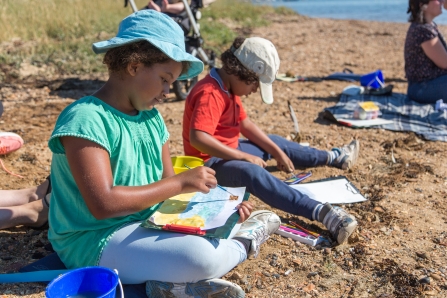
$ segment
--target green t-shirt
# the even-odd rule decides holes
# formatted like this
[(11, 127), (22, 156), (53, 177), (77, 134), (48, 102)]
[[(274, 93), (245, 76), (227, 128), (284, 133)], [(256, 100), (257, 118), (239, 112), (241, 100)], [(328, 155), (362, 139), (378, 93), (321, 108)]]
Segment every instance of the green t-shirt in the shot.
[(88, 209), (73, 178), (60, 137), (67, 136), (72, 136), (89, 140), (98, 144), (109, 153), (114, 185), (131, 186), (147, 185), (161, 179), (163, 171), (162, 156), (162, 146), (167, 141), (169, 134), (162, 117), (156, 109), (142, 112), (134, 116), (127, 115), (117, 110), (95, 97), (87, 96), (73, 103), (63, 110), (56, 123), (55, 128), (49, 141), (49, 146), (53, 154), (51, 169), (52, 192), (49, 215), (50, 228), (48, 235), (54, 249), (67, 267), (72, 268), (97, 265), (104, 247), (115, 231), (127, 223), (146, 219), (152, 214), (157, 205), (137, 213), (131, 215), (101, 220), (95, 219)]

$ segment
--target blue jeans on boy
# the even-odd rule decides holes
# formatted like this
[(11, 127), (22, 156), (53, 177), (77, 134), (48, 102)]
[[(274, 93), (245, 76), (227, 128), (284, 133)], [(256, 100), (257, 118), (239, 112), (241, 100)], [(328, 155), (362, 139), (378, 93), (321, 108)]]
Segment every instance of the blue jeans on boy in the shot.
[(442, 99), (446, 102), (447, 100), (447, 75), (444, 75), (437, 78), (427, 81), (417, 83), (415, 82), (409, 82), (408, 85), (407, 96), (412, 100), (422, 104), (434, 104), (437, 100)]
[[(246, 187), (246, 190), (271, 206), (289, 213), (311, 219), (315, 208), (321, 202), (318, 202), (292, 188), (260, 166), (245, 161), (235, 160), (225, 160), (215, 157), (213, 157), (204, 164), (215, 170), (218, 183), (223, 186), (232, 187)], [(328, 152), (300, 145), (294, 142), (289, 141), (277, 135), (269, 135), (270, 139), (283, 150), (293, 163), (295, 167), (313, 167), (327, 164), (328, 158)], [(239, 142), (238, 150), (248, 153), (261, 158), (265, 161), (269, 160), (273, 157), (261, 148), (249, 141), (240, 139)]]

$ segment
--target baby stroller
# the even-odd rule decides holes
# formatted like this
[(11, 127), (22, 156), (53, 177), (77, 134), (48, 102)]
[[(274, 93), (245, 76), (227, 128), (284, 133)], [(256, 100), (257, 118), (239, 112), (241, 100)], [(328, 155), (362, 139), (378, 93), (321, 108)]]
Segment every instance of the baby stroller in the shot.
[[(190, 6), (186, 0), (182, 0), (185, 7), (185, 10), (179, 14), (173, 14), (167, 13), (172, 19), (178, 23), (185, 33), (185, 47), (187, 52), (200, 59), (203, 63), (211, 68), (215, 66), (215, 53), (211, 50), (209, 57), (202, 47), (204, 42), (200, 34), (200, 25), (198, 21), (201, 17), (201, 12), (198, 10), (204, 6), (202, 0), (192, 0)], [(175, 93), (177, 101), (185, 100), (190, 91), (198, 81), (198, 76), (191, 79), (182, 81), (176, 81), (173, 83), (171, 91)], [(129, 4), (134, 12), (138, 10), (133, 0), (125, 0), (124, 3), (125, 8)], [(160, 0), (153, 1), (157, 4)], [(147, 7), (143, 8), (147, 10)], [(161, 7), (161, 2), (159, 6)]]

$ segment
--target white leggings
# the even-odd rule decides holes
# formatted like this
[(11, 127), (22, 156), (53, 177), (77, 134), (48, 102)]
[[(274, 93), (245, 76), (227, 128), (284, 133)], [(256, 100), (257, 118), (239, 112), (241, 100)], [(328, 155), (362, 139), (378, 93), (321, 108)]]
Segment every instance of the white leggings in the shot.
[[(227, 273), (237, 265), (245, 260), (247, 256), (244, 246), (238, 241), (231, 239), (217, 239), (155, 230), (140, 227), (141, 222), (137, 222), (125, 226), (117, 231), (108, 242), (103, 251), (98, 265), (118, 270), (121, 281), (126, 284), (137, 284), (152, 280), (177, 283), (194, 282), (205, 279), (219, 278)], [(232, 232), (233, 236), (241, 225), (236, 225)]]

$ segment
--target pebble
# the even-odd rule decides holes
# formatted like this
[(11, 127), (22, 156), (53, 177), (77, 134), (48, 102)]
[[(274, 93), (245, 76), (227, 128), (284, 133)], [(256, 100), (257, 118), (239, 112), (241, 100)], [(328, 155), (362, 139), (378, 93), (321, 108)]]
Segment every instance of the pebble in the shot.
[(416, 255), (420, 258), (424, 259), (428, 259), (428, 257), (426, 253), (424, 252), (416, 252)]
[(310, 272), (308, 275), (308, 277), (312, 277), (318, 275), (318, 272)]
[(436, 296), (437, 294), (437, 292), (433, 290), (431, 291), (425, 291), (424, 294), (428, 296)]
[(430, 284), (430, 281), (431, 283), (430, 277), (426, 276), (428, 277), (424, 277), (420, 279), (419, 278), (419, 283), (424, 284)]
[(233, 273), (231, 277), (233, 279), (237, 280), (241, 280), (243, 277), (240, 273), (236, 271), (236, 272)]
[(287, 276), (294, 271), (291, 269), (289, 269), (283, 273), (285, 274), (283, 275)]
[(275, 273), (274, 275), (273, 273), (273, 277), (277, 279), (281, 278), (280, 277), (280, 275)]
[(271, 275), (271, 274), (265, 271), (263, 272), (262, 272), (266, 277), (270, 277)]
[(385, 212), (382, 207), (377, 206), (377, 207), (374, 208), (375, 211), (381, 213)]
[(251, 285), (250, 284), (248, 285), (247, 286), (245, 290), (248, 294), (249, 293), (251, 289)]
[(324, 248), (324, 254), (328, 255), (331, 254), (331, 248)]
[(434, 273), (430, 274), (430, 277), (433, 278), (433, 279), (438, 281), (442, 279), (441, 276), (438, 275)]

